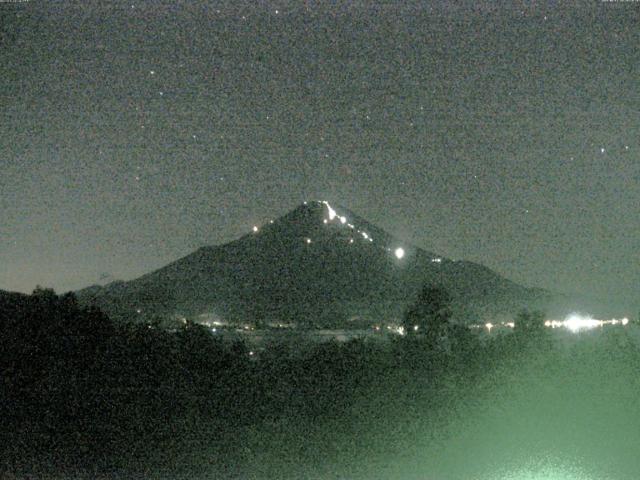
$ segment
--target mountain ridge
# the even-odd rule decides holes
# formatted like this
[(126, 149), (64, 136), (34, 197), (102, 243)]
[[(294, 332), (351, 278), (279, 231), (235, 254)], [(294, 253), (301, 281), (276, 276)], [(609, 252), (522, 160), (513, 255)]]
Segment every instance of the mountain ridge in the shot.
[(451, 260), (402, 241), (344, 207), (334, 206), (323, 200), (303, 203), (278, 219), (272, 220), (229, 243), (203, 247), (165, 266), (127, 282), (113, 282), (103, 287), (94, 286), (77, 292), (81, 303), (97, 305), (108, 313), (117, 316), (146, 315), (195, 315), (207, 313), (234, 320), (253, 321), (285, 321), (313, 325), (340, 325), (355, 315), (373, 320), (398, 318), (423, 284), (439, 284), (451, 291), (458, 316), (469, 318), (514, 313), (518, 309), (536, 306), (552, 296), (548, 291), (523, 287), (482, 265), (471, 262)]

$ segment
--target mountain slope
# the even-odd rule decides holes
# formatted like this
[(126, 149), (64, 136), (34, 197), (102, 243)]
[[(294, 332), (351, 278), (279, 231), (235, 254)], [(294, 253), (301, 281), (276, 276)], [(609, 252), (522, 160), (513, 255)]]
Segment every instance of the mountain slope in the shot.
[(347, 319), (356, 316), (372, 319), (396, 319), (424, 283), (442, 284), (453, 294), (457, 313), (466, 315), (506, 313), (544, 301), (547, 292), (526, 288), (507, 280), (485, 267), (469, 262), (449, 260), (402, 242), (344, 208), (333, 207), (326, 202), (314, 201), (300, 206), (287, 214), (228, 244), (202, 248), (160, 269), (129, 282), (116, 282), (103, 287), (92, 287), (78, 292), (81, 302), (96, 304), (112, 315), (121, 316), (161, 314), (195, 315), (208, 312), (229, 319), (248, 321), (286, 321), (314, 325), (343, 325)]

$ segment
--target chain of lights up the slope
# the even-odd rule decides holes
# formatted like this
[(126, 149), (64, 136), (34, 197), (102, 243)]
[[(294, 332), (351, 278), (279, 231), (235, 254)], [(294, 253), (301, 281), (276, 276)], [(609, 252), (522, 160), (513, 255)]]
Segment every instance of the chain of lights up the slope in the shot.
[[(319, 203), (323, 204), (327, 209), (328, 217), (323, 220), (323, 224), (327, 224), (338, 218), (340, 223), (355, 231), (362, 236), (363, 239), (373, 243), (374, 241), (373, 237), (368, 232), (358, 229), (352, 224), (348, 222), (346, 217), (339, 215), (334, 208), (330, 205), (328, 201), (320, 201)], [(397, 247), (393, 252), (395, 256), (398, 260), (402, 259), (406, 253), (404, 247)], [(432, 262), (440, 263), (442, 259), (440, 257), (432, 259)], [(387, 247), (381, 247), (390, 253), (392, 248)], [(353, 239), (350, 239), (350, 243), (353, 243)]]
[[(323, 200), (316, 202), (325, 206), (327, 211), (328, 217), (323, 219), (323, 223), (327, 225), (337, 219), (341, 225), (343, 225), (357, 232), (365, 240), (374, 243), (374, 239), (368, 232), (358, 229), (353, 224), (348, 222), (346, 217), (338, 214), (336, 210), (330, 205), (328, 201)], [(402, 247), (398, 247), (392, 252), (399, 261), (406, 256), (406, 250)], [(442, 257), (435, 257), (431, 259), (431, 263), (442, 263)], [(255, 224), (252, 229), (254, 234), (258, 233), (261, 229)], [(313, 240), (307, 236), (304, 240), (306, 244), (311, 244)], [(388, 247), (380, 247), (389, 252), (393, 251)], [(350, 237), (349, 241), (350, 245), (354, 243), (354, 239)], [(306, 201), (302, 204), (307, 205)], [(269, 223), (273, 223), (272, 219)]]

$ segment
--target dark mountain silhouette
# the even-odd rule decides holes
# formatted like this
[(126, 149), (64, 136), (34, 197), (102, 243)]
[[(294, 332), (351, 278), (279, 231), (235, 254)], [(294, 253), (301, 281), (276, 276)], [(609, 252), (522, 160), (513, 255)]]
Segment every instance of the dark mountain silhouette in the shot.
[(454, 261), (405, 243), (344, 208), (330, 206), (327, 202), (313, 201), (302, 205), (285, 215), (228, 244), (204, 247), (158, 270), (128, 282), (113, 282), (103, 287), (95, 286), (77, 292), (81, 303), (96, 305), (111, 315), (121, 317), (180, 314), (186, 316), (208, 313), (232, 320), (292, 322), (309, 325), (340, 325), (360, 318), (365, 322), (398, 318), (424, 284), (440, 284), (452, 294), (455, 314), (465, 319), (502, 313), (511, 314), (524, 307), (540, 306), (552, 296), (544, 290), (527, 288), (510, 281), (481, 265), (465, 261)]

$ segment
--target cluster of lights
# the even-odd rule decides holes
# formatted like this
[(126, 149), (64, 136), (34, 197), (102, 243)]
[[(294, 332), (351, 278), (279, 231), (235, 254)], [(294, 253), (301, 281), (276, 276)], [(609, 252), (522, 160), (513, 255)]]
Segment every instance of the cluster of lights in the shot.
[(492, 329), (496, 327), (510, 328), (514, 328), (515, 326), (514, 322), (503, 322), (496, 324), (489, 322), (488, 322), (483, 325), (473, 325), (470, 327), (475, 328), (486, 328), (489, 333)]
[(558, 328), (562, 327), (574, 332), (606, 326), (604, 325), (619, 325), (626, 326), (629, 322), (628, 318), (605, 320), (601, 320), (595, 319), (589, 316), (585, 316), (577, 314), (571, 314), (564, 321), (550, 320), (545, 321), (545, 327)]
[(373, 238), (366, 232), (362, 231), (358, 229), (352, 224), (347, 222), (347, 218), (338, 214), (334, 208), (330, 205), (328, 201), (321, 201), (320, 203), (324, 205), (327, 209), (328, 214), (329, 218), (323, 220), (323, 224), (327, 224), (337, 218), (341, 224), (346, 225), (350, 228), (355, 230), (366, 240), (373, 242)]
[[(619, 325), (626, 326), (629, 322), (628, 318), (605, 320), (600, 320), (574, 313), (568, 316), (563, 320), (546, 320), (543, 326), (550, 328), (565, 328), (574, 333), (579, 331), (591, 329), (608, 325)], [(477, 325), (471, 325), (471, 328), (484, 328), (489, 332), (496, 327), (511, 328), (515, 327), (515, 322), (506, 322), (496, 323), (486, 322), (488, 323)]]

